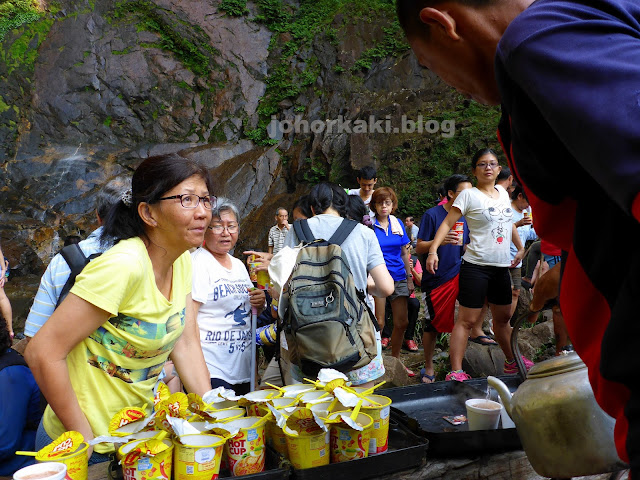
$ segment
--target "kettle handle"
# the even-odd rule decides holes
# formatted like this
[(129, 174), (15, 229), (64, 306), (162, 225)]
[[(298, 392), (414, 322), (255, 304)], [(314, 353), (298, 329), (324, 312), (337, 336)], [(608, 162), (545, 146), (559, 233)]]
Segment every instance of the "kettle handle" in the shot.
[(527, 311), (512, 323), (513, 328), (510, 341), (511, 348), (515, 358), (519, 376), (522, 381), (526, 380), (527, 372), (518, 344), (518, 335), (520, 327), (525, 319), (530, 315), (534, 313), (538, 313), (544, 310), (552, 308), (555, 305), (557, 305), (557, 299), (551, 299), (540, 309), (536, 311)]

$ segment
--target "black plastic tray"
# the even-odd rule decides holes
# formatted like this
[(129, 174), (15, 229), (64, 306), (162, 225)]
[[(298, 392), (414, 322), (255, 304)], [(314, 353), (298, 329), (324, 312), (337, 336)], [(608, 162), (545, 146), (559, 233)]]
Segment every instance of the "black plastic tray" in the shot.
[(420, 466), (425, 458), (429, 443), (428, 439), (416, 435), (392, 413), (390, 417), (389, 434), (389, 448), (387, 452), (360, 459), (301, 470), (291, 468), (292, 478), (296, 480), (359, 480), (377, 477), (387, 474), (409, 469)]
[[(467, 423), (455, 426), (444, 420), (443, 416), (466, 415), (465, 400), (469, 398), (486, 398), (488, 385), (485, 377), (461, 382), (449, 381), (387, 389), (377, 392), (392, 399), (392, 410), (400, 421), (417, 434), (429, 439), (429, 455), (433, 457), (442, 457), (465, 456), (516, 450), (522, 448), (516, 428), (491, 430), (469, 431)], [(513, 393), (521, 382), (517, 375), (505, 375), (499, 377)], [(497, 392), (491, 388), (492, 399), (497, 400)]]

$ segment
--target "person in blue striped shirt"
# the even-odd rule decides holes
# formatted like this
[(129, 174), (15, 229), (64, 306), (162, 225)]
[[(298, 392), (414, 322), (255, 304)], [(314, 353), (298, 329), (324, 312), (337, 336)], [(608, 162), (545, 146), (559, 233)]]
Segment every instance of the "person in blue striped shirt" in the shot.
[[(49, 318), (54, 311), (63, 288), (70, 274), (70, 267), (59, 252), (53, 258), (42, 277), (39, 288), (25, 323), (25, 336), (29, 339), (34, 336)], [(118, 176), (107, 183), (98, 193), (96, 197), (96, 211), (97, 221), (99, 226), (113, 205), (118, 202), (125, 191), (131, 188), (131, 179), (123, 176)], [(101, 253), (112, 245), (101, 244), (100, 239), (102, 227), (100, 226), (89, 235), (89, 237), (78, 244), (86, 258), (93, 254)]]

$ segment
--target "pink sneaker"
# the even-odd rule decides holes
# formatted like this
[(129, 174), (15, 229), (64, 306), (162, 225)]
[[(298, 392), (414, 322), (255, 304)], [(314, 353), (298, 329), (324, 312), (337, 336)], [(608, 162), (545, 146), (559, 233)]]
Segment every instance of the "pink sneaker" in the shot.
[[(505, 360), (504, 365), (504, 374), (518, 374), (518, 368), (515, 359), (510, 362)], [(534, 363), (525, 357), (523, 355), (522, 357), (527, 373), (534, 364)]]
[(462, 370), (458, 370), (450, 372), (446, 375), (445, 380), (448, 381), (452, 381), (452, 380), (461, 382), (466, 380), (470, 380), (471, 376), (466, 373)]

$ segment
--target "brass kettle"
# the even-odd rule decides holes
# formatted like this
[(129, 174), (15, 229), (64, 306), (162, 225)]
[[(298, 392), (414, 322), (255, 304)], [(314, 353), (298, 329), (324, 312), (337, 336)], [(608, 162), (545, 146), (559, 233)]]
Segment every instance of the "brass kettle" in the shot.
[(511, 344), (523, 382), (512, 396), (507, 386), (500, 380), (490, 375), (487, 379), (489, 384), (498, 391), (507, 412), (515, 424), (524, 449), (533, 468), (538, 474), (547, 477), (563, 478), (599, 474), (628, 468), (618, 457), (614, 443), (614, 419), (606, 414), (597, 404), (589, 382), (586, 366), (575, 352), (547, 360), (534, 365), (527, 374), (517, 344), (517, 332), (527, 313), (517, 320), (512, 333)]

